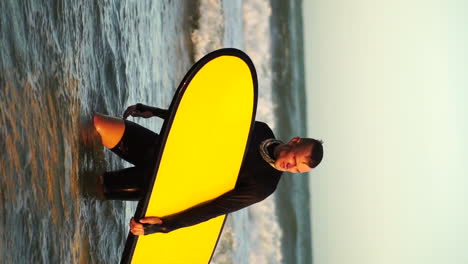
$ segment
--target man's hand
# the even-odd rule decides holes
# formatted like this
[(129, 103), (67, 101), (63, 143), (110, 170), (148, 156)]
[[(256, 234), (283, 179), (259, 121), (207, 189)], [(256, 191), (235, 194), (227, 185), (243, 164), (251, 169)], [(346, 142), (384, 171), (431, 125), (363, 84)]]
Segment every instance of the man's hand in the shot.
[(144, 235), (145, 233), (145, 229), (143, 224), (155, 225), (159, 225), (163, 223), (163, 222), (160, 218), (156, 217), (147, 217), (139, 220), (139, 222), (135, 221), (134, 218), (131, 219), (130, 224), (130, 230), (133, 235)]
[(123, 119), (125, 119), (129, 116), (138, 117), (149, 118), (153, 116), (153, 113), (149, 111), (146, 111), (142, 112), (138, 110), (137, 109), (137, 105), (130, 105), (125, 111), (123, 115)]

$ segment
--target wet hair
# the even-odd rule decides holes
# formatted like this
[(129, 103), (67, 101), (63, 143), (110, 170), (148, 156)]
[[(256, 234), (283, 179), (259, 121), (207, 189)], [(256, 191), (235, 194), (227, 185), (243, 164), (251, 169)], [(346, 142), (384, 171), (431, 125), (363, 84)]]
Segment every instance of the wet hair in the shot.
[(318, 166), (321, 162), (323, 157), (323, 141), (310, 138), (302, 138), (302, 143), (305, 144), (312, 145), (312, 149), (310, 154), (310, 158), (308, 164), (309, 168), (314, 168)]

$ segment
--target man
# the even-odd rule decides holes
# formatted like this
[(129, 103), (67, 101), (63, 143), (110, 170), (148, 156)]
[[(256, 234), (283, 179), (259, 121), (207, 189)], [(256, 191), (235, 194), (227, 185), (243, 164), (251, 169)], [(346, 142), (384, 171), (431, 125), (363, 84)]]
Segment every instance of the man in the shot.
[[(308, 172), (314, 168), (321, 162), (323, 155), (322, 143), (315, 139), (295, 137), (286, 144), (276, 139), (273, 133), (266, 123), (255, 121), (247, 152), (241, 167), (236, 185), (234, 189), (210, 201), (193, 207), (179, 213), (162, 218), (156, 217), (149, 217), (141, 219), (137, 223), (133, 218), (130, 223), (130, 230), (135, 235), (145, 235), (157, 232), (170, 232), (177, 229), (197, 224), (218, 216), (236, 211), (250, 205), (261, 201), (274, 192), (283, 172), (300, 173)], [(94, 125), (101, 137), (104, 145), (122, 158), (135, 165), (134, 167), (112, 172), (105, 172), (103, 180), (105, 198), (109, 199), (138, 200), (142, 198), (147, 190), (145, 189), (155, 158), (154, 150), (159, 141), (159, 135), (130, 121), (125, 120), (128, 116), (149, 118), (153, 116), (157, 116), (164, 119), (168, 116), (167, 110), (161, 109), (140, 104), (136, 104), (127, 108), (121, 120), (96, 114), (94, 118)], [(111, 139), (107, 138), (107, 134), (115, 134)]]

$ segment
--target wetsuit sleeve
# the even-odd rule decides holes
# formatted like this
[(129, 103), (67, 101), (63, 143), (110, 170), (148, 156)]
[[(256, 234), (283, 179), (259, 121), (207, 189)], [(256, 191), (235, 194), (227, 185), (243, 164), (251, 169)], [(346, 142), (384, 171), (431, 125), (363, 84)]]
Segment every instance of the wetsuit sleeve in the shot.
[(136, 105), (136, 110), (141, 111), (139, 112), (144, 112), (148, 111), (152, 113), (153, 115), (163, 119), (166, 119), (168, 116), (168, 110), (155, 107), (149, 106), (139, 103), (137, 104)]
[(163, 224), (158, 227), (152, 232), (150, 227), (147, 233), (146, 229), (144, 234), (148, 234), (156, 232), (162, 232), (166, 233), (177, 229), (194, 225), (208, 220), (221, 215), (233, 212), (265, 199), (269, 194), (258, 193), (258, 190), (251, 186), (239, 187), (213, 200), (196, 206), (177, 214), (162, 218)]

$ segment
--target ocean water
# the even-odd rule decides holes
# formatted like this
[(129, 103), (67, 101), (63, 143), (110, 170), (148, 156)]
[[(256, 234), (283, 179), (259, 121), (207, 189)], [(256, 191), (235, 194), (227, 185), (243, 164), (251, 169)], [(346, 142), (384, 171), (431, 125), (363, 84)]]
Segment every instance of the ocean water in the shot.
[[(259, 99), (257, 119), (268, 122), (278, 136), (286, 140), (295, 135), (305, 135), (305, 112), (300, 1), (261, 0), (137, 1), (26, 1), (0, 0), (0, 122), (0, 219), (0, 258), (3, 263), (118, 263), (128, 231), (128, 223), (136, 207), (136, 202), (102, 201), (96, 198), (96, 177), (104, 171), (126, 167), (125, 163), (102, 147), (91, 123), (92, 112), (120, 116), (126, 106), (139, 102), (167, 108), (181, 79), (194, 62), (208, 52), (223, 47), (234, 47), (246, 51), (254, 61), (259, 77)], [(311, 254), (307, 177), (303, 175), (285, 175), (276, 194), (258, 204), (230, 215), (212, 263), (311, 263)], [(154, 118), (132, 120), (158, 132), (163, 121)]]

